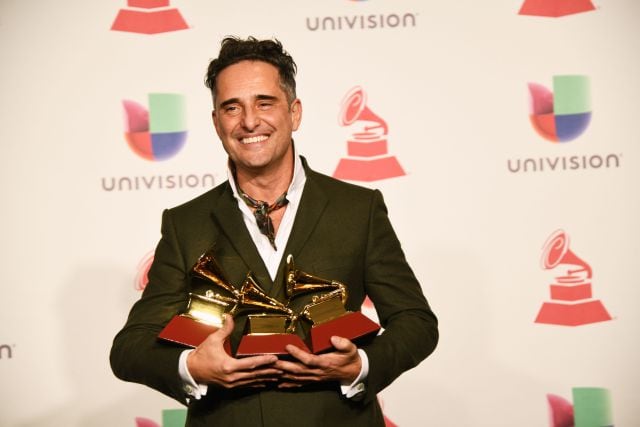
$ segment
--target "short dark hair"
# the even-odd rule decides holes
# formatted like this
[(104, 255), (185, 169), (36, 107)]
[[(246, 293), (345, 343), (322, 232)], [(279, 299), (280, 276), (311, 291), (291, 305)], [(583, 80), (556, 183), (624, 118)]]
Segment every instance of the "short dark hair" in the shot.
[(269, 40), (259, 40), (253, 37), (249, 37), (245, 40), (235, 37), (225, 37), (221, 43), (221, 48), (218, 57), (214, 59), (209, 63), (204, 84), (210, 89), (214, 102), (216, 95), (216, 79), (220, 72), (227, 67), (234, 64), (245, 60), (254, 61), (262, 61), (270, 64), (274, 66), (278, 69), (280, 80), (280, 85), (286, 94), (289, 103), (296, 99), (296, 85), (295, 78), (297, 67), (293, 59), (284, 49), (282, 45), (277, 39)]

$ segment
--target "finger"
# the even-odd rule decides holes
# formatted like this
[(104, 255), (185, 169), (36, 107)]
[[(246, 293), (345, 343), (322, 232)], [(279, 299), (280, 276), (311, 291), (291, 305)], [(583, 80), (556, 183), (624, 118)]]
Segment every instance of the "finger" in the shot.
[(243, 373), (237, 373), (227, 380), (230, 383), (242, 383), (244, 384), (260, 382), (271, 382), (278, 381), (281, 377), (281, 373), (276, 372), (272, 371), (259, 371), (261, 372)]
[(240, 380), (233, 382), (225, 383), (223, 387), (228, 388), (248, 387), (255, 388), (265, 388), (268, 384), (272, 384), (280, 380), (277, 378), (264, 378), (258, 379), (252, 378), (254, 379), (248, 379)]
[(223, 340), (230, 336), (234, 328), (234, 324), (233, 317), (225, 313), (224, 315), (224, 319), (222, 327), (217, 331), (216, 332), (217, 336)]
[(288, 361), (279, 360), (274, 366), (275, 368), (280, 370), (284, 373), (301, 374), (309, 371), (309, 368), (305, 365), (301, 363)]
[(326, 377), (326, 375), (321, 371), (306, 371), (298, 373), (284, 373), (280, 378), (291, 381), (317, 381)]
[(228, 385), (240, 384), (244, 385), (257, 382), (271, 382), (276, 381), (280, 378), (282, 373), (280, 371), (272, 369), (264, 369), (266, 370), (250, 371), (239, 371), (228, 374), (221, 378), (224, 383)]
[(331, 336), (330, 340), (335, 349), (341, 352), (351, 352), (356, 350), (356, 346), (349, 339), (337, 336)]
[(252, 371), (259, 367), (267, 365), (273, 365), (278, 361), (278, 357), (274, 355), (259, 355), (243, 358), (235, 359), (236, 362), (234, 366), (236, 370), (245, 370)]
[(313, 363), (315, 357), (314, 355), (303, 350), (296, 346), (292, 345), (288, 345), (284, 348), (286, 348), (287, 352), (296, 359), (305, 364), (311, 366)]

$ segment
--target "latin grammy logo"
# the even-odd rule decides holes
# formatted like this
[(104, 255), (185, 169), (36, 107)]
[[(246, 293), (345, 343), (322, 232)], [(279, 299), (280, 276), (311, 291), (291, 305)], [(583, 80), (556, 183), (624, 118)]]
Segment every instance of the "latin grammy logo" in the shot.
[(154, 34), (174, 31), (179, 30), (188, 29), (188, 26), (178, 9), (174, 8), (170, 8), (170, 0), (127, 0), (128, 9), (120, 9), (110, 30), (146, 34)]
[(591, 283), (592, 269), (588, 264), (573, 253), (569, 248), (569, 239), (563, 230), (556, 230), (547, 240), (543, 248), (543, 254), (541, 259), (542, 269), (558, 271), (561, 275), (555, 276), (555, 283), (550, 285), (551, 302), (544, 302), (534, 323), (540, 323), (570, 326), (575, 326), (604, 321), (611, 320), (611, 317), (600, 300), (592, 299), (592, 287)]
[(591, 0), (525, 0), (519, 12), (520, 15), (526, 15), (550, 17), (557, 17), (595, 10), (595, 8)]
[(343, 100), (339, 120), (341, 126), (361, 125), (352, 134), (347, 143), (347, 151), (348, 157), (340, 160), (333, 177), (344, 180), (361, 181), (373, 181), (406, 175), (395, 156), (389, 156), (387, 143), (388, 127), (386, 122), (367, 107), (366, 95), (361, 87), (357, 86), (349, 91)]

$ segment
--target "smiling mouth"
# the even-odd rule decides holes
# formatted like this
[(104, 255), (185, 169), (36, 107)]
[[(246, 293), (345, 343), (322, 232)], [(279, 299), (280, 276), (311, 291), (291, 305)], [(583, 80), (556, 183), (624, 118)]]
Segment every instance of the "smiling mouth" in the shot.
[(243, 138), (240, 140), (242, 144), (251, 144), (261, 142), (269, 138), (265, 135), (261, 135), (259, 136), (255, 136), (251, 137)]

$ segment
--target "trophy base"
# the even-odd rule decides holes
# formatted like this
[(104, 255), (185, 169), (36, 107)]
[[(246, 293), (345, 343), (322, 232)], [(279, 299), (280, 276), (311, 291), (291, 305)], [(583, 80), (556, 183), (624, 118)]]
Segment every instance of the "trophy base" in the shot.
[(266, 334), (244, 335), (241, 340), (236, 352), (235, 357), (245, 357), (266, 354), (273, 354), (279, 356), (285, 356), (289, 355), (285, 347), (289, 344), (293, 345), (309, 353), (309, 349), (298, 335), (287, 333), (274, 333), (272, 334)]
[(594, 300), (575, 304), (566, 304), (547, 302), (543, 304), (534, 323), (540, 323), (567, 326), (576, 326), (593, 323), (611, 320), (611, 317), (600, 300)]
[(158, 337), (163, 340), (195, 348), (201, 343), (212, 333), (216, 332), (220, 328), (200, 322), (188, 317), (180, 315), (176, 315), (172, 319), (159, 334)]
[(388, 156), (382, 158), (370, 160), (345, 158), (341, 159), (332, 177), (343, 180), (362, 181), (375, 181), (383, 179), (396, 177), (405, 175), (405, 173), (395, 156)]
[(324, 352), (333, 348), (330, 339), (333, 336), (338, 336), (349, 339), (354, 342), (363, 341), (376, 335), (380, 329), (379, 325), (360, 312), (348, 312), (348, 313), (330, 321), (320, 324), (311, 327), (308, 337), (309, 346), (315, 354)]

